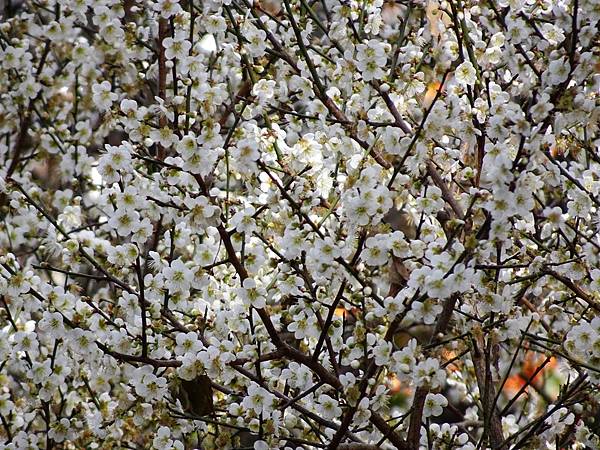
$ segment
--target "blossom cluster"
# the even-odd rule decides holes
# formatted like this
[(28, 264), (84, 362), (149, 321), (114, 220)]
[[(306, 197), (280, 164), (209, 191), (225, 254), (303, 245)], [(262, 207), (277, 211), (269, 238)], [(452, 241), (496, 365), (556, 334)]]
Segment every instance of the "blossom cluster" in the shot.
[(57, 448), (252, 449), (419, 449), (600, 448), (598, 428), (600, 353), (600, 4), (597, 0), (396, 0), (253, 0), (24, 0), (4, 2), (0, 27), (0, 449)]

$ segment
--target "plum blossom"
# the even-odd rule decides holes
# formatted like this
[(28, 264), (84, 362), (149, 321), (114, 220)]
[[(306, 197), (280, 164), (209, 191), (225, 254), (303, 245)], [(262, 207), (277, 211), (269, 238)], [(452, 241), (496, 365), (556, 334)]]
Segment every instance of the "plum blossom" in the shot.
[(255, 280), (251, 278), (246, 278), (242, 284), (242, 288), (238, 289), (238, 294), (240, 298), (244, 303), (252, 306), (256, 308), (264, 308), (266, 305), (266, 293), (265, 289), (257, 284)]
[(114, 102), (118, 99), (118, 95), (110, 90), (112, 89), (110, 82), (106, 81), (96, 84), (92, 85), (93, 99), (94, 103), (102, 110), (106, 110), (110, 108)]
[(247, 395), (245, 396), (241, 405), (248, 410), (251, 410), (258, 415), (262, 414), (267, 417), (271, 415), (276, 401), (275, 397), (265, 389), (255, 383), (249, 384)]
[(176, 58), (180, 59), (187, 56), (192, 44), (183, 36), (179, 35), (174, 38), (168, 37), (163, 40), (163, 45), (165, 49), (165, 54), (166, 58), (170, 60)]
[(128, 236), (135, 230), (139, 227), (140, 219), (139, 212), (125, 208), (118, 208), (112, 216), (108, 223), (109, 226), (116, 231), (119, 235), (124, 236)]
[(424, 417), (435, 417), (441, 415), (444, 407), (448, 405), (447, 399), (441, 394), (428, 394), (424, 404), (424, 411), (423, 413)]
[(358, 44), (357, 46), (356, 63), (359, 70), (362, 74), (362, 76), (365, 81), (369, 81), (375, 79), (380, 79), (385, 75), (385, 71), (382, 68), (386, 66), (388, 46), (374, 39), (373, 39), (364, 44)]
[(171, 263), (171, 265), (163, 269), (162, 274), (165, 280), (165, 286), (169, 291), (170, 293), (187, 291), (190, 287), (193, 275), (192, 272), (180, 258)]
[(465, 61), (456, 68), (455, 77), (458, 83), (464, 86), (473, 86), (477, 80), (475, 67), (473, 65), (470, 61)]

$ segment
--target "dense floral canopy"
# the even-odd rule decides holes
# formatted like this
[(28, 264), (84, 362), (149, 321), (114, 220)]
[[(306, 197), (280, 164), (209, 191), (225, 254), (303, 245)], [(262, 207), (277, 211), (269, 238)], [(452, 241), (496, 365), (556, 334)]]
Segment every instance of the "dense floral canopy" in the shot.
[(0, 411), (0, 449), (278, 449), (600, 449), (600, 130), (600, 0), (81, 0), (5, 0), (0, 3)]

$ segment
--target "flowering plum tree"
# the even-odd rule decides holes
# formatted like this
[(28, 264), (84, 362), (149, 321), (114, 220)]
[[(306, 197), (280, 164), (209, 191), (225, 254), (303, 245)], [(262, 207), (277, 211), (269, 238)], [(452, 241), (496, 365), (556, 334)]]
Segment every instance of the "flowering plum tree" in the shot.
[(168, 0), (2, 0), (0, 32), (0, 449), (431, 449), (600, 449), (600, 222), (600, 4), (599, 0)]

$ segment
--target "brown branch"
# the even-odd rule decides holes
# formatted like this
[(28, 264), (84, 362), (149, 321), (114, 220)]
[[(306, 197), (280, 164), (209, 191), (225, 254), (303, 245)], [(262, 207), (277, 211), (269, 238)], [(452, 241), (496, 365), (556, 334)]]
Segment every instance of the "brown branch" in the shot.
[(519, 390), (511, 399), (502, 410), (499, 415), (502, 416), (508, 412), (513, 404), (517, 401), (520, 396), (526, 391), (529, 386), (534, 386), (533, 383), (535, 379), (538, 375), (544, 368), (553, 358), (549, 355), (536, 369), (528, 378), (522, 374), (518, 374), (518, 375), (524, 383)]
[(471, 352), (473, 364), (479, 389), (484, 417), (484, 424), (488, 425), (489, 429), (483, 429), (484, 436), (481, 439), (485, 439), (486, 432), (489, 437), (491, 446), (495, 450), (505, 450), (508, 448), (504, 442), (501, 419), (498, 411), (494, 403), (496, 393), (491, 374), (489, 358), (485, 356), (483, 351), (485, 346), (483, 336), (479, 335), (473, 342), (474, 346)]
[(354, 443), (350, 443), (348, 444), (341, 444), (336, 448), (339, 450), (379, 450), (382, 448), (378, 446), (370, 444)]
[(226, 108), (219, 120), (219, 124), (222, 129), (225, 125), (230, 115), (235, 111), (235, 107), (241, 99), (245, 99), (250, 94), (251, 90), (251, 83), (247, 81), (242, 84), (237, 93)]
[(139, 255), (136, 259), (136, 263), (135, 268), (137, 276), (138, 282), (139, 295), (138, 298), (140, 306), (141, 311), (142, 329), (142, 357), (147, 357), (148, 351), (147, 328), (146, 305), (145, 297), (144, 293), (145, 289), (144, 281), (144, 277)]
[(132, 363), (134, 362), (146, 364), (150, 365), (154, 367), (180, 367), (182, 364), (182, 362), (178, 360), (173, 360), (155, 359), (145, 356), (139, 356), (126, 354), (118, 352), (112, 350), (106, 345), (96, 341), (96, 345), (105, 353), (120, 361)]
[[(342, 298), (346, 285), (346, 279), (341, 284), (339, 288), (336, 296), (332, 304), (329, 308), (328, 315), (325, 321), (314, 352), (313, 353), (313, 359), (316, 361), (327, 336), (328, 331), (333, 321), (335, 311), (338, 305)], [(331, 362), (334, 364), (334, 361)]]
[(384, 436), (386, 438), (400, 450), (409, 450), (411, 449), (405, 440), (402, 439), (398, 433), (394, 431), (394, 428), (390, 426), (384, 418), (376, 412), (371, 411), (371, 415), (370, 420)]
[(545, 273), (546, 273), (562, 283), (575, 293), (577, 297), (584, 301), (586, 303), (593, 309), (598, 312), (600, 312), (600, 304), (595, 300), (579, 286), (575, 284), (572, 280), (565, 276), (560, 274), (553, 270), (546, 270)]
[(383, 91), (378, 83), (374, 82), (373, 84), (375, 88), (381, 96), (389, 111), (392, 115), (394, 117), (395, 125), (404, 131), (407, 135), (412, 134), (411, 128), (408, 124), (402, 117), (388, 93)]
[(369, 385), (369, 380), (375, 372), (377, 368), (372, 358), (371, 360), (365, 374), (363, 377), (359, 386), (359, 395), (355, 404), (346, 410), (342, 417), (340, 428), (333, 436), (326, 450), (333, 450), (337, 449), (344, 437), (350, 429), (351, 424), (359, 405), (360, 401), (364, 396)]
[[(320, 424), (331, 429), (338, 430), (340, 429), (340, 425), (332, 421), (327, 420), (315, 413), (314, 413), (298, 404), (297, 402), (293, 402), (289, 397), (276, 390), (271, 390), (271, 388), (249, 371), (238, 366), (233, 366), (234, 369), (249, 379), (255, 382), (280, 399), (287, 403), (289, 403), (292, 408), (311, 419)], [(359, 442), (359, 439), (352, 433), (348, 433), (348, 436), (354, 441)]]
[[(160, 17), (158, 25), (159, 26), (158, 33), (158, 97), (166, 101), (166, 82), (167, 72), (165, 50), (163, 42), (168, 36), (168, 24), (167, 19)], [(166, 149), (159, 143), (157, 143), (157, 159), (164, 160), (166, 155)], [(167, 119), (164, 113), (161, 113), (159, 119), (159, 127), (162, 128), (167, 126)]]
[(457, 202), (452, 193), (432, 162), (428, 161), (426, 166), (428, 175), (430, 176), (434, 183), (442, 192), (442, 197), (450, 206), (458, 218), (462, 220), (464, 217), (464, 213), (461, 206)]
[(247, 363), (254, 362), (262, 362), (274, 360), (282, 357), (284, 353), (280, 349), (272, 352), (264, 354), (259, 357), (255, 360), (252, 360), (248, 358), (239, 358), (229, 363), (232, 366), (243, 365)]
[[(420, 440), (420, 431), (425, 400), (429, 392), (429, 388), (424, 386), (419, 386), (415, 392), (409, 424), (409, 428), (407, 440), (410, 448), (418, 448)], [(453, 295), (447, 299), (444, 303), (442, 312), (438, 318), (428, 347), (433, 346), (446, 332), (452, 316), (452, 313), (458, 300), (458, 295)]]
[(417, 388), (414, 395), (411, 416), (410, 414), (409, 428), (407, 436), (407, 442), (410, 449), (417, 449), (420, 441), (422, 417), (425, 402), (429, 389), (421, 386)]

